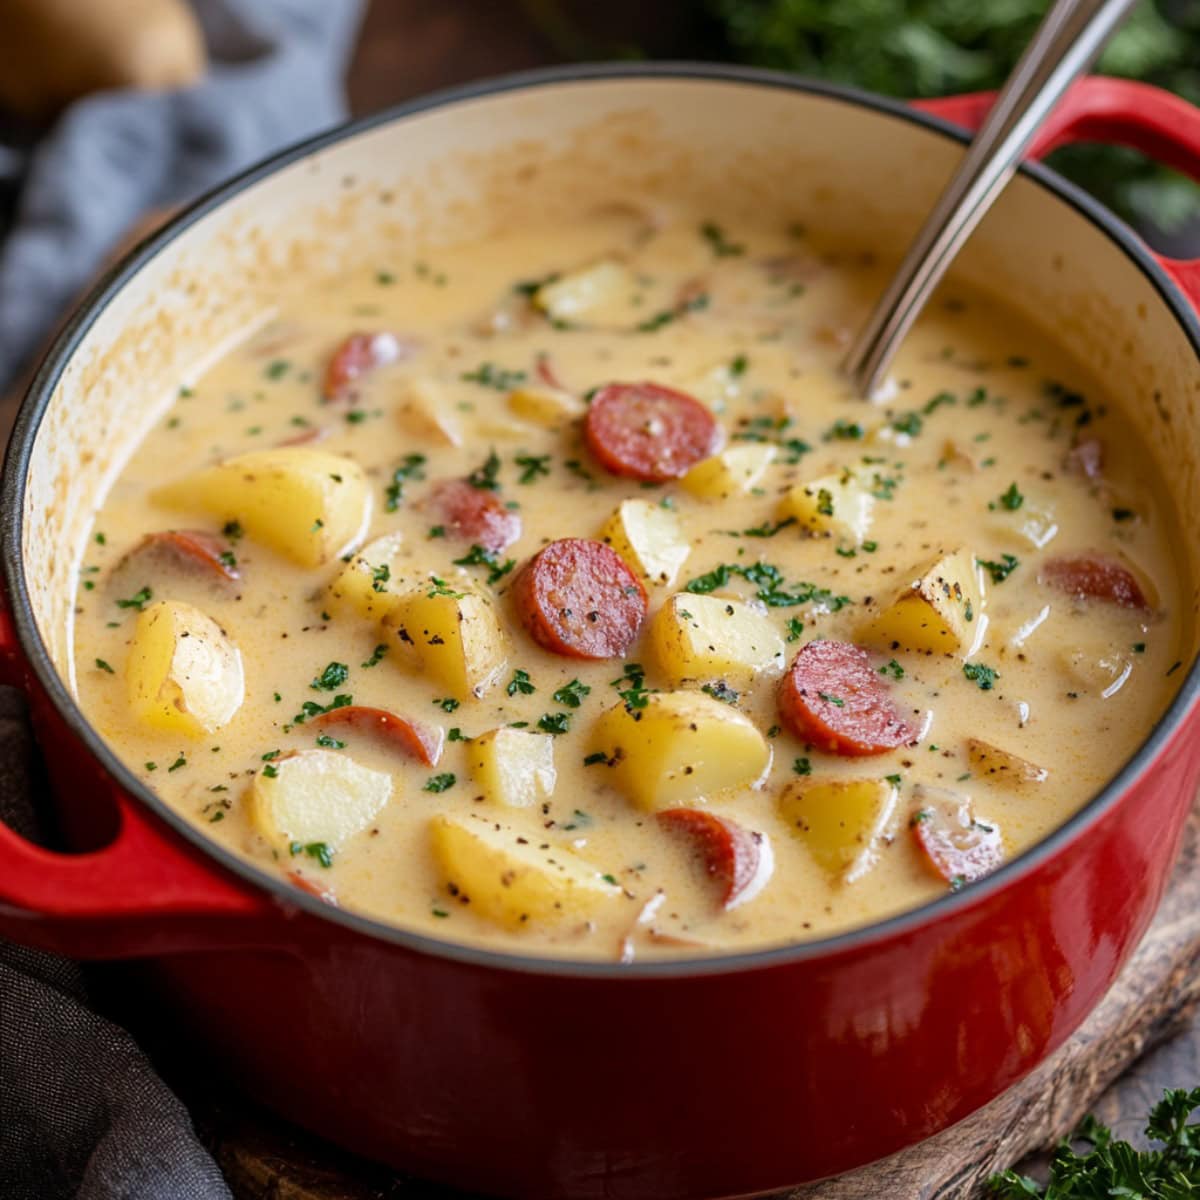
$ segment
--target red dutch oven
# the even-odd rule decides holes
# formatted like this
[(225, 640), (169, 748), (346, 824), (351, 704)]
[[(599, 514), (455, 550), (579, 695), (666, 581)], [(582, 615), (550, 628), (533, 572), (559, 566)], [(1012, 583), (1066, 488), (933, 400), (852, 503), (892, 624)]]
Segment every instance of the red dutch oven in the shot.
[[(421, 1175), (512, 1196), (691, 1197), (759, 1193), (841, 1172), (931, 1135), (977, 1109), (1052, 1053), (1098, 1003), (1146, 928), (1163, 891), (1200, 773), (1195, 642), (1189, 641), (1178, 692), (1138, 753), (1097, 797), (1050, 837), (975, 886), (889, 920), (827, 940), (716, 959), (622, 965), (516, 957), (444, 943), (326, 906), (214, 845), (131, 776), (74, 704), (69, 663), (73, 576), (98, 494), (192, 365), (239, 331), (294, 268), (336, 259), (354, 238), (455, 237), (513, 219), (551, 219), (588, 199), (720, 195), (762, 215), (774, 206), (833, 232), (898, 251), (941, 186), (991, 97), (962, 97), (913, 107), (769, 72), (668, 64), (550, 71), (454, 91), (360, 122), (288, 151), (209, 196), (131, 254), (88, 298), (44, 361), (21, 410), (4, 469), (2, 533), (8, 610), (0, 623), (4, 676), (27, 691), (71, 854), (47, 852), (0, 826), (0, 934), (84, 959), (143, 959), (158, 1002), (187, 1039), (271, 1108), (349, 1148)], [(1151, 457), (1183, 514), (1200, 507), (1200, 335), (1192, 305), (1200, 293), (1200, 265), (1156, 258), (1117, 218), (1036, 164), (1023, 169), (971, 241), (956, 270), (1003, 294), (1094, 367), (1142, 425)], [(1034, 152), (1079, 139), (1122, 142), (1196, 176), (1200, 171), (1200, 111), (1148, 86), (1092, 78), (1073, 89)], [(1179, 567), (1196, 578), (1200, 534), (1186, 522)]]

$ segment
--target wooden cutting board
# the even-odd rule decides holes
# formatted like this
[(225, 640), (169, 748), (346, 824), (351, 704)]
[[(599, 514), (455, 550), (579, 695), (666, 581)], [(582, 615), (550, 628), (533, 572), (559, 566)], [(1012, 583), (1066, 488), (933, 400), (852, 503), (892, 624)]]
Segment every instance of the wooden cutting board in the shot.
[[(1200, 986), (1200, 808), (1189, 823), (1180, 860), (1158, 916), (1125, 972), (1086, 1024), (1038, 1071), (980, 1112), (934, 1139), (859, 1171), (788, 1193), (788, 1200), (963, 1200), (984, 1195), (987, 1176), (1053, 1144), (1099, 1103), (1101, 1116), (1126, 1137), (1137, 1131), (1148, 1107), (1163, 1086), (1197, 1086), (1197, 1039), (1180, 1039), (1152, 1078), (1140, 1078), (1104, 1094), (1148, 1049), (1190, 1025)], [(447, 1200), (456, 1193), (394, 1174), (349, 1156), (234, 1100), (191, 1098), (198, 1126), (221, 1166), (237, 1200)]]

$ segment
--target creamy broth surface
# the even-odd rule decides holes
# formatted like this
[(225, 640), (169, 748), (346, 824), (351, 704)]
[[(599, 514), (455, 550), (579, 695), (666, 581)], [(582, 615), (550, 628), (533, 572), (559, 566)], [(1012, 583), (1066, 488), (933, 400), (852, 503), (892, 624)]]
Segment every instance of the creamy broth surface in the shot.
[[(925, 314), (874, 402), (858, 401), (837, 371), (845, 344), (885, 277), (870, 258), (820, 252), (801, 230), (719, 226), (686, 211), (654, 219), (614, 210), (565, 227), (531, 230), (358, 271), (330, 284), (297, 286), (243, 343), (185, 387), (121, 472), (98, 514), (81, 569), (75, 636), (77, 685), (85, 713), (133, 771), (214, 840), (344, 907), (443, 938), (556, 956), (629, 959), (732, 951), (817, 937), (898, 913), (974, 878), (935, 869), (918, 836), (932, 805), (966, 804), (966, 844), (1009, 859), (1063, 823), (1131, 757), (1175, 692), (1187, 636), (1170, 506), (1119, 403), (1033, 329), (982, 295), (951, 288)], [(636, 801), (597, 745), (597, 723), (624, 699), (698, 689), (754, 724), (770, 755), (762, 775), (677, 804), (734, 822), (753, 840), (760, 875), (726, 908), (725, 851)], [(530, 637), (514, 588), (530, 558), (557, 538), (598, 539), (622, 500), (643, 501), (676, 519), (687, 554), (671, 583), (646, 578), (647, 618), (626, 654), (597, 661), (554, 654)], [(236, 513), (155, 493), (235, 455), (295, 443), (349, 459), (365, 470), (372, 505), (365, 533), (319, 565), (302, 565), (243, 530)], [(750, 489), (704, 496), (682, 479), (650, 484), (609, 473), (582, 440), (582, 414), (598, 388), (647, 381), (697, 397), (715, 416), (722, 448), (774, 448)], [(240, 652), (245, 698), (219, 728), (191, 737), (137, 717), (128, 682), (139, 619), (161, 601), (185, 602), (207, 614)], [(795, 655), (816, 638), (856, 644), (913, 737), (883, 753), (849, 756), (815, 746), (781, 718), (778, 694)], [(596, 892), (513, 922), (481, 910), (434, 849), (434, 824), (443, 815), (479, 822), (598, 876)], [(491, 649), (504, 659), (480, 697), (454, 691), (410, 660), (378, 618), (416, 577), (424, 589), (490, 597), (504, 634)], [(267, 776), (277, 784), (291, 752), (320, 749), (391, 779), (390, 797), (359, 831), (333, 846), (260, 825), (250, 793)], [(726, 599), (765, 619), (782, 645), (781, 663), (678, 681), (665, 669), (651, 631), (662, 607), (677, 595)], [(939, 557), (959, 552), (981, 590), (958, 611), (966, 642), (932, 654), (888, 639), (873, 623)], [(520, 723), (553, 753), (553, 792), (526, 807), (505, 806), (481, 784), (471, 738)], [(436, 501), (438, 483), (471, 477), (520, 519), (520, 537), (493, 555), (454, 535)], [(829, 780), (877, 780), (877, 807), (863, 821), (847, 808), (840, 852), (814, 850), (812, 824), (780, 799)], [(446, 738), (439, 762), (430, 766), (363, 725), (320, 726), (315, 713), (340, 697), (417, 721)], [(387, 578), (373, 576), (374, 617), (331, 603), (331, 586), (355, 550), (386, 533), (400, 536)], [(241, 579), (133, 549), (150, 531), (205, 530)], [(328, 400), (321, 385), (336, 350), (353, 333), (392, 335), (379, 362)], [(825, 522), (848, 497), (814, 488), (816, 514), (796, 518), (789, 492), (828, 478), (852, 482), (870, 512), (855, 530)], [(1083, 598), (1079, 561), (1119, 565), (1139, 591)], [(1022, 760), (970, 753), (972, 737)], [(822, 693), (825, 714), (842, 721), (838, 696)], [(1065, 589), (1055, 563), (1073, 563)]]

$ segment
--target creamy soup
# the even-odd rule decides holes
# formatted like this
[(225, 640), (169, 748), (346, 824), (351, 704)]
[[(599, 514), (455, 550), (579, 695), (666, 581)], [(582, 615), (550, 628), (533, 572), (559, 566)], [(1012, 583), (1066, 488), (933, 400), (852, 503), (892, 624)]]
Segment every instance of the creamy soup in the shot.
[(721, 226), (698, 215), (608, 211), (567, 227), (530, 230), (296, 289), (212, 369), (182, 384), (168, 414), (132, 455), (97, 514), (79, 583), (74, 666), (84, 711), (133, 772), (216, 841), (329, 902), (444, 938), (556, 955), (628, 960), (782, 944), (862, 925), (976, 881), (1063, 823), (1128, 760), (1174, 693), (1186, 636), (1169, 506), (1118, 403), (1030, 327), (979, 294), (950, 291), (928, 310), (872, 403), (855, 398), (837, 367), (885, 273), (867, 257), (820, 252), (802, 230)]

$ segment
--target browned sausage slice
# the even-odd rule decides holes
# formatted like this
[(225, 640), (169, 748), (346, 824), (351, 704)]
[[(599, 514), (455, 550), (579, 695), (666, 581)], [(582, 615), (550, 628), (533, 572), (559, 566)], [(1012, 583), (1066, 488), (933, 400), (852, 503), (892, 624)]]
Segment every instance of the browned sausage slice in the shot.
[(656, 819), (662, 828), (688, 841), (708, 876), (716, 883), (721, 906), (727, 910), (751, 899), (760, 892), (772, 873), (773, 857), (770, 844), (765, 835), (750, 831), (732, 821), (703, 810), (676, 808), (659, 812)]
[(507, 509), (502, 501), (491, 491), (475, 487), (465, 479), (446, 480), (436, 486), (430, 496), (430, 501), (438, 513), (446, 535), (451, 538), (475, 544), (492, 553), (499, 553), (521, 536), (522, 524), (520, 516), (514, 511)]
[(352, 399), (353, 386), (362, 376), (379, 367), (406, 357), (413, 347), (402, 342), (391, 332), (383, 331), (371, 333), (355, 333), (346, 338), (335, 352), (327, 366), (322, 389), (322, 398), (331, 403)]
[(1138, 580), (1125, 566), (1096, 554), (1051, 559), (1044, 564), (1039, 574), (1042, 581), (1052, 587), (1082, 600), (1096, 599), (1127, 608), (1146, 610), (1149, 606)]
[(572, 658), (603, 659), (624, 655), (636, 637), (646, 615), (647, 599), (643, 586), (623, 559), (610, 547), (598, 541), (571, 538), (554, 541), (542, 549), (524, 567), (513, 586), (514, 599), (522, 621), (534, 640), (550, 651)]
[(911, 818), (910, 827), (927, 866), (955, 889), (994, 871), (1004, 861), (1003, 837), (995, 826), (975, 819), (969, 799), (952, 792), (938, 789), (924, 789), (923, 805)]
[(683, 476), (693, 465), (716, 452), (720, 441), (718, 425), (707, 407), (690, 395), (651, 383), (626, 384), (614, 383), (601, 388), (593, 397), (584, 424), (584, 437), (590, 453), (611, 473), (651, 482), (663, 482)]
[(346, 727), (372, 735), (388, 746), (393, 747), (429, 766), (436, 766), (442, 754), (444, 735), (441, 727), (425, 725), (380, 708), (365, 706), (350, 705), (333, 709), (316, 717), (313, 724), (319, 728)]
[(797, 737), (824, 751), (845, 756), (863, 756), (880, 754), (915, 740), (918, 734), (896, 708), (887, 685), (862, 648), (850, 643), (817, 639), (801, 647), (779, 688), (779, 709), (784, 725)]

